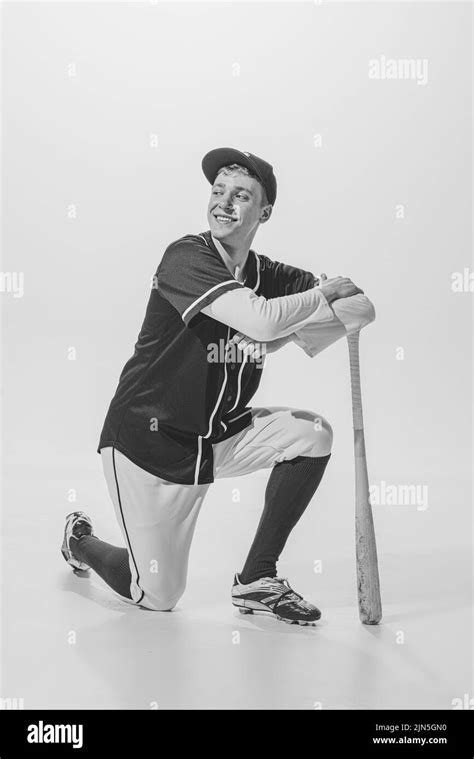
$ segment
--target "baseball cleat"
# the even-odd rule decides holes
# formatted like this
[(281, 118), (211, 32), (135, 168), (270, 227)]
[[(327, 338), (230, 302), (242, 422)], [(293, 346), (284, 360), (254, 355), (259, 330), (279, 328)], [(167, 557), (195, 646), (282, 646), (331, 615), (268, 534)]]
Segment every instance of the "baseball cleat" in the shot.
[(64, 558), (73, 569), (83, 571), (91, 568), (85, 563), (75, 558), (70, 547), (70, 542), (71, 538), (79, 538), (84, 535), (94, 536), (91, 519), (88, 515), (81, 511), (76, 511), (67, 515), (61, 552)]
[(242, 614), (252, 614), (256, 611), (273, 614), (280, 620), (290, 624), (308, 625), (313, 623), (321, 617), (321, 613), (318, 608), (304, 600), (302, 596), (295, 592), (289, 584), (287, 578), (265, 577), (248, 584), (241, 584), (238, 574), (235, 574), (232, 590), (232, 602)]

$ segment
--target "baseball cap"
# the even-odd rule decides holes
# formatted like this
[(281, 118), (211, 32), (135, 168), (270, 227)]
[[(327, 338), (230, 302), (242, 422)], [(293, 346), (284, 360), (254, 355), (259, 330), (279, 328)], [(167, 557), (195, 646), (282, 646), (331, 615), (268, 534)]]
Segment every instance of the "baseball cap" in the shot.
[(202, 169), (208, 181), (212, 184), (219, 170), (225, 166), (231, 164), (236, 163), (247, 168), (257, 176), (265, 189), (268, 201), (272, 206), (275, 202), (277, 191), (276, 179), (273, 172), (273, 168), (268, 162), (249, 152), (242, 151), (232, 148), (225, 147), (212, 150), (205, 155), (202, 161)]

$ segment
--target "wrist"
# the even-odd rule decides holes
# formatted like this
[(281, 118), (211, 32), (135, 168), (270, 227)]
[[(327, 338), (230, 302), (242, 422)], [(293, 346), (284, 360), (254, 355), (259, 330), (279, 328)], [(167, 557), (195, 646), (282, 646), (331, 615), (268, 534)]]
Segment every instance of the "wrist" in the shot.
[(326, 299), (328, 303), (330, 303), (335, 300), (337, 296), (335, 291), (333, 287), (332, 286), (328, 284), (329, 285), (324, 285), (319, 288), (323, 294)]

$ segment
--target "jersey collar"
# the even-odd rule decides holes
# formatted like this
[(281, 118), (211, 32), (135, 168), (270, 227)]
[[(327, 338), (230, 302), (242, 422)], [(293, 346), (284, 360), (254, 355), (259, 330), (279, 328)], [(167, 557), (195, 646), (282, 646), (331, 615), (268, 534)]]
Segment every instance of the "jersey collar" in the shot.
[[(255, 292), (257, 292), (260, 282), (260, 261), (257, 253), (251, 249), (250, 250), (246, 265), (246, 278), (244, 284)], [(215, 243), (210, 230), (200, 234), (202, 235), (210, 248), (219, 258), (222, 262), (222, 257)]]

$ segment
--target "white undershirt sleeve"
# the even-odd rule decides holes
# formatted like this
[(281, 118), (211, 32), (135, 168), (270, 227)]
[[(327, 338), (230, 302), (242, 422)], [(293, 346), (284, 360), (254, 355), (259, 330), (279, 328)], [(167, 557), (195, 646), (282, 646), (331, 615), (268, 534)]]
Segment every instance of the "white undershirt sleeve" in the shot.
[(202, 309), (203, 313), (257, 341), (264, 342), (275, 340), (289, 335), (308, 324), (316, 322), (328, 322), (334, 318), (334, 313), (318, 286), (305, 291), (270, 299), (255, 294), (250, 288), (243, 287), (224, 293)]

